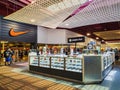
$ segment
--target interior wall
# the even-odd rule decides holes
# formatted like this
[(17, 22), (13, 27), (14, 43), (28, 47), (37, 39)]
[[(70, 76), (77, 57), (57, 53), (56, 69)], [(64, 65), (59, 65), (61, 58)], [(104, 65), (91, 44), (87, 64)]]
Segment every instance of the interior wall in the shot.
[(65, 40), (66, 36), (65, 38), (66, 33), (64, 32), (67, 30), (55, 29), (48, 29), (48, 43), (52, 44), (50, 43), (57, 44), (65, 44), (66, 42)]
[(37, 43), (51, 44), (65, 44), (66, 43), (65, 40), (65, 30), (57, 29), (49, 29), (38, 26), (37, 37)]
[(47, 31), (49, 31), (45, 28), (38, 26), (37, 29), (37, 43), (47, 43), (48, 39), (47, 41), (48, 34)]
[[(60, 45), (64, 44), (68, 44), (68, 38), (75, 37), (82, 37), (83, 35), (70, 31), (61, 29), (50, 29), (39, 26), (38, 25), (37, 38), (37, 43), (42, 44), (42, 43), (45, 44), (60, 44)], [(85, 42), (80, 42), (76, 44), (76, 47), (81, 48), (85, 47), (83, 46), (87, 46), (87, 45), (91, 40), (91, 38), (85, 37)], [(75, 47), (75, 43), (70, 43), (71, 45), (71, 47)], [(96, 41), (95, 39), (94, 41)], [(96, 43), (97, 45), (97, 42)]]
[(120, 49), (120, 44), (116, 44), (112, 43), (113, 44), (109, 43), (105, 43), (107, 44), (102, 44), (101, 47), (102, 48), (106, 49), (104, 48), (109, 47), (114, 49), (115, 48), (116, 48)]
[(67, 44), (68, 43), (67, 39), (71, 37), (79, 37), (83, 36), (79, 34), (71, 31), (60, 29), (49, 29), (42, 27), (38, 26), (37, 37), (37, 43), (53, 44)]

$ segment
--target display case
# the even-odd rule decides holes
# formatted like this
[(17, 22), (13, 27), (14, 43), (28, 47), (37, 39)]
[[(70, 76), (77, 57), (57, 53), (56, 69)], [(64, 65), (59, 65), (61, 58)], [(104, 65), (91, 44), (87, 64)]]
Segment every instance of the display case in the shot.
[(39, 66), (42, 67), (50, 68), (50, 57), (48, 56), (40, 56), (39, 59), (40, 59)]
[(112, 68), (112, 63), (113, 63), (115, 59), (113, 51), (109, 53), (101, 54), (81, 54), (77, 56), (63, 56), (59, 55), (55, 56), (56, 55), (42, 56), (37, 56), (30, 55), (29, 58), (29, 69), (30, 71), (39, 72), (47, 74), (58, 77), (66, 78), (71, 80), (79, 82), (86, 83), (101, 82), (104, 78), (110, 71)]
[(79, 58), (72, 57), (68, 57), (67, 59), (66, 57), (66, 64), (65, 62), (66, 67), (65, 70), (68, 71), (78, 72), (81, 73), (82, 71), (82, 60)]
[(51, 57), (51, 68), (55, 69), (64, 70), (64, 65), (65, 67), (64, 62), (64, 57)]
[(31, 55), (29, 58), (29, 65), (36, 66), (38, 66), (38, 56), (34, 55)]
[(108, 52), (110, 53), (106, 53), (102, 55), (103, 65), (102, 69), (103, 68), (102, 70), (106, 69), (108, 67), (114, 62), (114, 59), (115, 55), (114, 57), (114, 52)]
[(108, 62), (108, 55), (104, 55), (102, 56), (103, 62), (103, 70), (107, 68)]

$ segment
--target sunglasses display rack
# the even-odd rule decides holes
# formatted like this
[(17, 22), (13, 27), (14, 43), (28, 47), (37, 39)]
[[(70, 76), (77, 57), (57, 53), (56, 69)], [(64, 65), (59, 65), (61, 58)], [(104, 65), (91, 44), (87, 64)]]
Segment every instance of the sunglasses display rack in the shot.
[(72, 56), (50, 55), (45, 56), (39, 55), (41, 56), (34, 55), (30, 55), (29, 58), (29, 70), (32, 72), (39, 72), (46, 75), (46, 74), (51, 75), (53, 76), (62, 78), (68, 80), (68, 79), (71, 80), (79, 82), (88, 83), (97, 83), (102, 81), (108, 74), (111, 70), (115, 60), (114, 52), (108, 52), (110, 53), (100, 54), (83, 54), (75, 56), (76, 55)]
[(46, 56), (42, 56), (41, 55), (40, 60), (39, 66), (42, 67), (50, 68), (50, 57)]
[(28, 57), (30, 58), (29, 64), (33, 66), (38, 66), (38, 56), (32, 56)]
[(113, 62), (114, 60), (112, 54), (108, 53), (110, 54), (106, 54), (102, 56), (103, 64), (103, 69), (105, 69), (110, 66)]
[(64, 70), (64, 58), (62, 57), (51, 57), (51, 68), (56, 69)]
[(66, 66), (65, 70), (68, 71), (78, 72), (82, 72), (82, 60), (79, 58), (75, 58), (69, 57), (71, 58), (66, 58)]

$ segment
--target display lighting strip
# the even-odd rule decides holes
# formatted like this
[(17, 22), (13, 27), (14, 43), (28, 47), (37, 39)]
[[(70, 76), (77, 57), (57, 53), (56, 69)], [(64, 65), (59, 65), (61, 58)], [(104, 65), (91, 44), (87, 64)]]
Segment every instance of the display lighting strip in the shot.
[[(120, 0), (93, 0), (89, 5), (80, 11), (75, 15), (65, 21), (58, 26), (59, 27), (69, 28), (73, 28), (83, 26), (95, 24), (104, 23), (109, 22), (120, 21)], [(70, 25), (68, 26), (64, 25), (67, 24), (66, 23)]]
[(55, 28), (65, 19), (75, 10), (81, 5), (86, 2), (88, 1), (86, 0), (33, 0), (35, 1), (25, 7), (19, 10), (12, 14), (5, 17), (3, 18), (19, 22), (27, 23), (30, 24), (43, 26), (51, 28)]

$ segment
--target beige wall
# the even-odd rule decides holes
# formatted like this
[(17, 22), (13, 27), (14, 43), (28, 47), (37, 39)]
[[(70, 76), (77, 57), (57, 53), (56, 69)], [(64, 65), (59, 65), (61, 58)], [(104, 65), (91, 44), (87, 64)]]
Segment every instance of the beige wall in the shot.
[(102, 48), (110, 47), (114, 49), (115, 48), (116, 48), (120, 49), (120, 44), (114, 44), (108, 43), (106, 44), (102, 44), (101, 47)]

